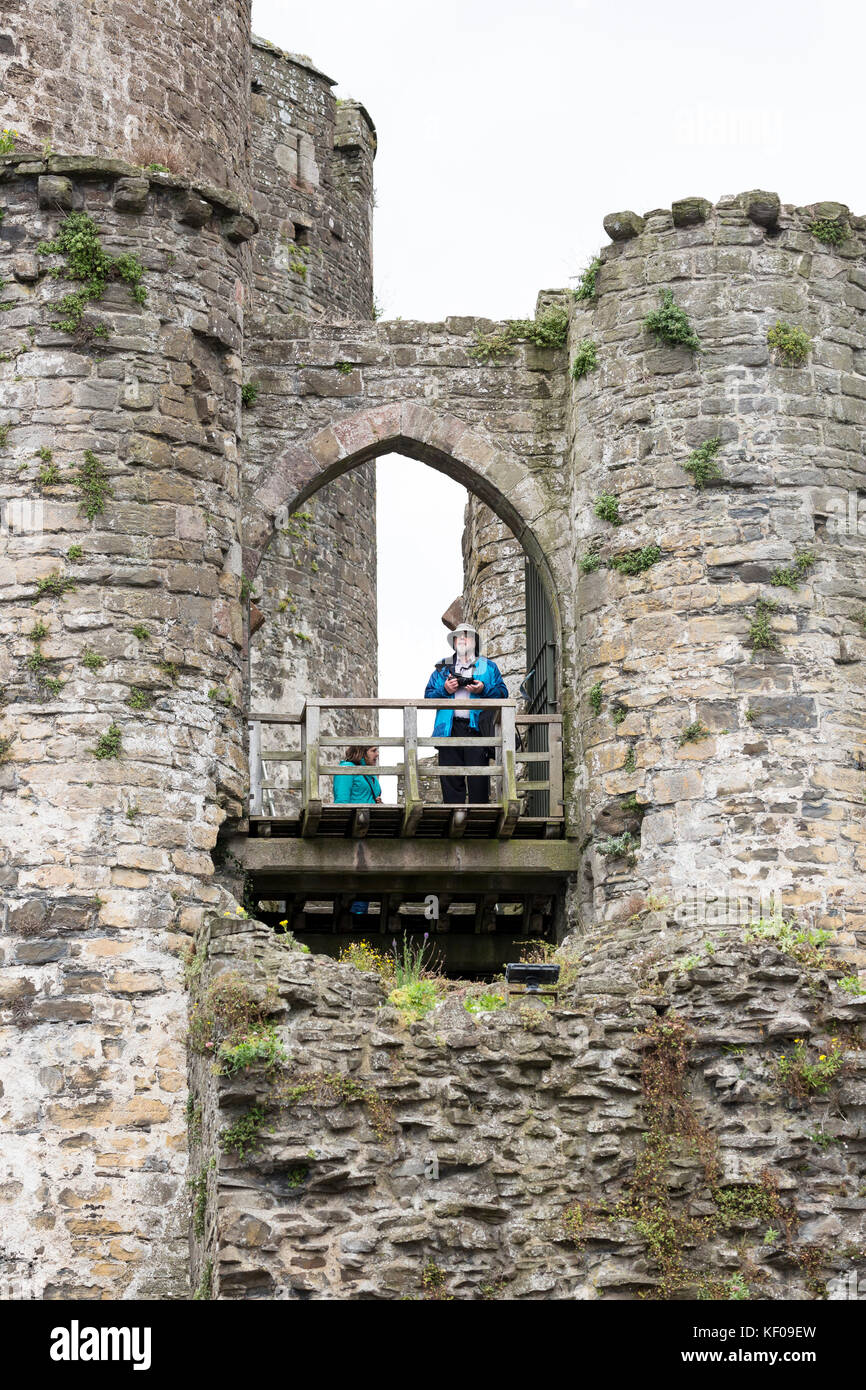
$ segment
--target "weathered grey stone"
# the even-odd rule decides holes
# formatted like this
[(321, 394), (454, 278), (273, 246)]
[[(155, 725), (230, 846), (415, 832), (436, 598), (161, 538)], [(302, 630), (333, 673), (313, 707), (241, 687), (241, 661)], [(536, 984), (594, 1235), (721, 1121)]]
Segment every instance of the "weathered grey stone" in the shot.
[(237, 214), (225, 220), (223, 224), (223, 233), (233, 242), (245, 242), (255, 235), (257, 228), (256, 222), (248, 216), (241, 214)]
[(671, 210), (674, 226), (681, 227), (687, 227), (697, 225), (706, 221), (713, 205), (707, 200), (699, 197), (689, 197), (672, 203)]
[(604, 230), (613, 241), (625, 241), (638, 236), (645, 226), (645, 219), (630, 210), (606, 215), (603, 220)]
[(201, 227), (211, 220), (213, 213), (213, 205), (191, 191), (186, 191), (178, 198), (176, 215), (179, 221), (195, 227)]
[(114, 193), (113, 204), (118, 211), (133, 213), (141, 213), (145, 209), (149, 192), (149, 179), (142, 177), (125, 177), (117, 180)]
[(758, 190), (753, 190), (739, 195), (740, 204), (747, 217), (758, 225), (764, 227), (774, 227), (778, 221), (781, 208), (779, 196), (775, 193)]
[(74, 189), (71, 180), (65, 177), (50, 175), (41, 175), (38, 180), (38, 198), (40, 208), (54, 210), (66, 211), (72, 209), (74, 204)]

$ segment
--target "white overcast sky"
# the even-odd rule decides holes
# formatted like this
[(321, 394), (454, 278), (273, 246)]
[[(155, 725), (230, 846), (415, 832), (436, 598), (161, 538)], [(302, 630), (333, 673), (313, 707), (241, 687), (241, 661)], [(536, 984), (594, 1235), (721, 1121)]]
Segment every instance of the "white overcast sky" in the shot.
[[(337, 82), (336, 95), (362, 100), (378, 128), (374, 249), (376, 294), (384, 316), (438, 320), (451, 313), (520, 318), (532, 314), (538, 289), (567, 285), (605, 240), (603, 215), (627, 208), (641, 213), (687, 195), (717, 198), (754, 187), (769, 188), (794, 205), (832, 198), (866, 214), (863, 144), (864, 9), (848, 0), (825, 6), (814, 0), (614, 0), (434, 0), (326, 0), (300, 7), (277, 0), (253, 0), (253, 31), (289, 51), (304, 53)], [(463, 494), (451, 481), (402, 459), (379, 464), (381, 694), (409, 694), (442, 648), (440, 613), (461, 587), (460, 546)], [(406, 543), (405, 521), (430, 540), (432, 559)]]

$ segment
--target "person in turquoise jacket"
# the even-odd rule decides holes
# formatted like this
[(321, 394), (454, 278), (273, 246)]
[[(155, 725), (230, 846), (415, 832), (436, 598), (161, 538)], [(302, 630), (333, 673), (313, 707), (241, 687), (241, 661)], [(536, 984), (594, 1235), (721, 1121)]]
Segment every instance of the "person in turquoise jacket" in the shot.
[[(471, 708), (472, 699), (507, 699), (508, 691), (497, 664), (481, 655), (482, 635), (471, 625), (461, 624), (447, 636), (454, 655), (438, 663), (431, 675), (425, 691), (425, 698), (454, 700), (454, 709), (441, 709), (437, 711), (433, 732), (433, 737), (483, 737), (492, 733), (493, 719), (484, 719), (486, 712)], [(440, 777), (445, 804), (488, 803), (490, 795), (490, 778), (478, 776), (468, 777), (452, 774)], [(493, 750), (489, 748), (453, 747), (442, 746), (438, 749), (440, 766), (456, 767), (480, 765), (491, 761)]]
[(346, 757), (338, 766), (355, 768), (353, 775), (334, 773), (334, 801), (339, 804), (381, 804), (381, 787), (378, 777), (367, 770), (375, 766), (378, 761), (378, 747), (364, 748), (357, 745), (347, 748)]

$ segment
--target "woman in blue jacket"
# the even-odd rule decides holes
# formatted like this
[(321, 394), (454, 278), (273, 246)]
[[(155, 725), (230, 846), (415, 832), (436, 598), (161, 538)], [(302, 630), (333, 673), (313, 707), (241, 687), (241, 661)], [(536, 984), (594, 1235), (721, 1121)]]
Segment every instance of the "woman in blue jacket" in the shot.
[[(468, 624), (461, 624), (447, 636), (455, 656), (437, 664), (427, 684), (425, 698), (450, 698), (454, 700), (454, 709), (441, 709), (437, 711), (433, 732), (434, 737), (481, 737), (484, 711), (471, 709), (472, 699), (507, 699), (508, 691), (497, 664), (481, 655), (481, 634)], [(440, 778), (445, 804), (488, 803), (490, 795), (490, 778), (449, 774)], [(439, 765), (455, 767), (480, 765), (491, 761), (492, 748), (439, 747)], [(493, 720), (484, 723), (492, 727)]]
[(345, 759), (338, 766), (357, 769), (353, 775), (334, 773), (334, 799), (336, 803), (363, 804), (381, 804), (381, 790), (379, 778), (365, 770), (375, 766), (378, 761), (378, 746), (366, 748), (351, 745), (347, 750)]

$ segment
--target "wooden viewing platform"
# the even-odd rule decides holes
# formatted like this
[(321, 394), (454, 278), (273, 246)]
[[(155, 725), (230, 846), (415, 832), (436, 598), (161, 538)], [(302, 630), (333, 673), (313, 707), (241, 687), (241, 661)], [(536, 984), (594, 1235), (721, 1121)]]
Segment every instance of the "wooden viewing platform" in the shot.
[[(341, 699), (309, 699), (300, 715), (253, 714), (249, 715), (251, 776), (249, 834), (254, 837), (350, 839), (558, 839), (564, 835), (561, 715), (518, 714), (514, 700), (473, 700), (472, 708), (496, 710), (497, 728), (491, 736), (445, 738), (418, 734), (418, 710), (453, 708), (454, 700)], [(394, 805), (335, 803), (333, 777), (347, 774), (339, 765), (339, 751), (353, 744), (397, 750), (398, 761), (375, 766), (375, 776), (397, 776), (401, 795)], [(336, 736), (322, 733), (322, 712), (353, 710), (369, 717), (384, 709), (402, 712), (402, 734), (386, 736), (366, 730)], [(442, 802), (439, 779), (443, 772), (458, 776), (485, 777), (491, 784), (490, 803), (454, 806)], [(420, 759), (418, 750), (445, 746), (492, 749), (492, 763), (440, 770), (437, 763)], [(276, 728), (285, 733), (298, 729), (297, 748), (263, 747), (263, 728)], [(523, 815), (523, 798), (530, 792), (543, 793), (548, 815)], [(298, 769), (298, 776), (276, 781), (265, 780), (265, 765), (282, 763)], [(529, 751), (529, 734), (545, 732), (547, 745), (542, 751)], [(518, 778), (518, 768), (530, 774)]]
[[(332, 950), (339, 935), (379, 934), (425, 926), (424, 903), (436, 894), (437, 918), (431, 929), (440, 941), (448, 939), (447, 960), (461, 969), (492, 969), (522, 934), (554, 939), (566, 877), (578, 868), (578, 846), (564, 834), (561, 716), (518, 714), (515, 700), (478, 700), (473, 706), (496, 710), (496, 731), (488, 737), (443, 738), (418, 734), (418, 711), (453, 708), (452, 700), (389, 700), (348, 698), (309, 700), (300, 715), (250, 714), (250, 817), (225, 846), (246, 875), (261, 918), (280, 930), (286, 921), (314, 950)], [(390, 759), (370, 772), (398, 778), (398, 801), (385, 805), (336, 803), (332, 797), (334, 776), (356, 775), (338, 764), (350, 745), (389, 749)], [(492, 799), (486, 804), (443, 804), (440, 780), (442, 773), (489, 778)], [(447, 744), (491, 750), (493, 762), (468, 768), (439, 769), (434, 750)], [(359, 723), (376, 720), (381, 709), (401, 712), (402, 735), (385, 735), (357, 729)], [(334, 735), (322, 731), (329, 712), (357, 712), (356, 731)], [(352, 911), (357, 898), (369, 905), (364, 914)], [(290, 774), (281, 779), (269, 769), (283, 765)], [(525, 802), (531, 793), (534, 815), (525, 814)], [(428, 748), (434, 756), (428, 763), (419, 753)]]

